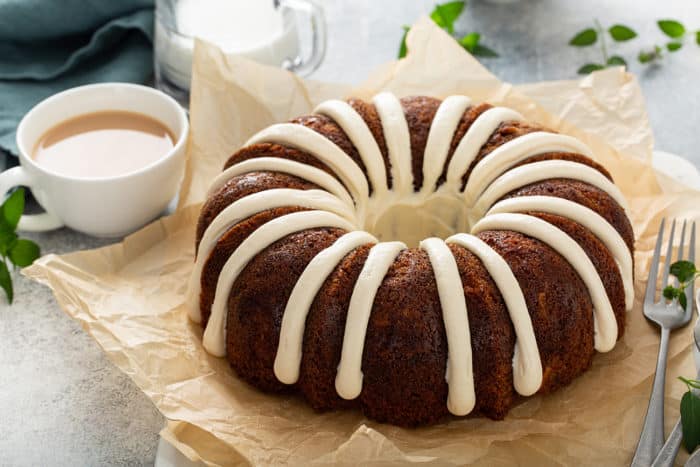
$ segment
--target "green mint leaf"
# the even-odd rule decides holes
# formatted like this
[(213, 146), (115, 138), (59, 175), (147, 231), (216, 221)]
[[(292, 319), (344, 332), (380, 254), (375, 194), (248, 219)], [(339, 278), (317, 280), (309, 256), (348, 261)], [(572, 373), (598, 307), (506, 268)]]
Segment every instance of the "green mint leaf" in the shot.
[(580, 47), (593, 45), (597, 40), (598, 35), (596, 30), (592, 28), (588, 28), (579, 32), (569, 41), (569, 45)]
[(4, 219), (13, 230), (17, 227), (19, 220), (24, 210), (24, 188), (20, 187), (9, 196), (2, 205), (2, 213)]
[(0, 286), (4, 291), (8, 302), (12, 304), (13, 298), (13, 293), (12, 280), (8, 269), (4, 261), (0, 261)]
[(699, 29), (696, 33), (696, 42), (699, 46), (700, 44), (700, 31)]
[(618, 56), (613, 56), (608, 59), (607, 64), (609, 66), (622, 66), (627, 67), (627, 63), (622, 57)]
[(684, 26), (680, 22), (673, 20), (668, 19), (666, 20), (659, 20), (657, 23), (662, 32), (668, 36), (672, 38), (678, 38), (684, 35), (686, 31)]
[(687, 298), (685, 293), (683, 292), (681, 292), (678, 297), (678, 299), (679, 303), (684, 311), (686, 311), (687, 307)]
[(461, 14), (465, 6), (465, 1), (453, 1), (446, 3), (436, 5), (430, 16), (433, 21), (439, 26), (447, 30), (450, 34), (454, 34), (454, 22)]
[(6, 256), (9, 249), (14, 243), (17, 239), (17, 236), (13, 229), (6, 223), (3, 219), (0, 223), (0, 256)]
[(672, 300), (677, 297), (679, 293), (678, 289), (670, 285), (669, 285), (664, 288), (662, 293), (663, 293), (664, 298), (669, 299), (667, 300)]
[(594, 71), (601, 70), (605, 68), (605, 66), (598, 64), (597, 64), (590, 63), (585, 65), (578, 69), (578, 74), (582, 74), (583, 75), (592, 73)]
[(475, 48), (478, 44), (480, 40), (480, 34), (473, 32), (466, 35), (459, 39), (459, 43), (469, 52), (473, 52)]
[(671, 264), (669, 272), (679, 280), (679, 282), (684, 283), (689, 281), (693, 279), (697, 271), (695, 266), (693, 262), (687, 261), (678, 261)]
[(670, 42), (666, 45), (667, 48), (670, 52), (674, 52), (680, 49), (682, 49), (681, 48), (683, 44), (680, 42)]
[(403, 26), (404, 32), (402, 36), (402, 37), (398, 54), (398, 58), (403, 58), (405, 57), (407, 53), (407, 49), (406, 38), (410, 28), (409, 26)]
[(626, 25), (616, 24), (609, 28), (609, 32), (612, 38), (616, 41), (621, 42), (630, 40), (637, 37), (637, 33)]
[(479, 44), (477, 44), (472, 52), (474, 56), (489, 57), (497, 57), (499, 56), (497, 52), (490, 48), (486, 46)]
[(688, 390), (682, 397), (680, 406), (682, 430), (683, 434), (683, 443), (688, 453), (692, 453), (700, 442), (700, 399)]
[(653, 55), (647, 52), (640, 52), (638, 56), (638, 61), (643, 64), (649, 63), (650, 62), (654, 59)]
[(31, 265), (40, 255), (40, 249), (38, 245), (30, 240), (26, 239), (19, 239), (8, 252), (9, 257), (13, 264), (19, 267), (25, 267)]

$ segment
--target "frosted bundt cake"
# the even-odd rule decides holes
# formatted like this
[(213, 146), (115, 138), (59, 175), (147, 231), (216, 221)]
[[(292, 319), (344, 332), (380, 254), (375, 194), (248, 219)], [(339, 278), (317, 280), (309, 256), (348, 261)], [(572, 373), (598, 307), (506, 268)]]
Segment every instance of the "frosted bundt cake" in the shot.
[(624, 331), (625, 313), (633, 304), (633, 233), (622, 194), (585, 144), (527, 123), (515, 110), (473, 103), (465, 96), (451, 96), (443, 101), (428, 97), (398, 97), (385, 92), (368, 101), (324, 101), (312, 114), (261, 130), (230, 158), (211, 186), (199, 219), (196, 236), (197, 255), (188, 295), (190, 318), (204, 326), (203, 345), (210, 354), (226, 357), (239, 377), (264, 391), (297, 391), (317, 410), (357, 407), (374, 420), (410, 426), (434, 422), (448, 415), (478, 414), (501, 420), (520, 396), (549, 392), (570, 382), (589, 367), (594, 353), (610, 351)]

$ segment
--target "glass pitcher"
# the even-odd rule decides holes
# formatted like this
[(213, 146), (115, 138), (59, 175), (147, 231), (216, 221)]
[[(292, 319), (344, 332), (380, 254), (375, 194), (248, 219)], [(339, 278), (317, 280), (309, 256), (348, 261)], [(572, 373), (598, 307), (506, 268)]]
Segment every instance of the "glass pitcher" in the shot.
[[(224, 52), (241, 55), (264, 64), (283, 67), (302, 75), (308, 75), (320, 65), (325, 54), (326, 28), (323, 10), (310, 0), (156, 0), (155, 41), (154, 63), (156, 86), (174, 97), (185, 106), (189, 100), (189, 95), (194, 38), (198, 37), (213, 43), (220, 47)], [(309, 37), (310, 43), (308, 57), (301, 57), (301, 37)], [(301, 28), (304, 23), (300, 18), (306, 18), (308, 33), (302, 34)]]

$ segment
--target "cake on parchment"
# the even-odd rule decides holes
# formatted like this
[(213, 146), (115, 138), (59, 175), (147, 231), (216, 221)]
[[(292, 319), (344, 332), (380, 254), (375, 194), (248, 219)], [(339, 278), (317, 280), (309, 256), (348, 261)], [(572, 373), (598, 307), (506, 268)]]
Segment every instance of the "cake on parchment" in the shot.
[(263, 129), (232, 156), (211, 186), (197, 226), (197, 256), (188, 292), (190, 319), (202, 323), (204, 348), (214, 355), (226, 357), (240, 378), (266, 392), (298, 391), (316, 410), (357, 408), (374, 420), (406, 426), (434, 423), (449, 414), (503, 418), (519, 397), (552, 391), (572, 381), (590, 366), (594, 353), (610, 351), (624, 331), (625, 313), (633, 304), (633, 235), (623, 196), (586, 145), (569, 136), (557, 134), (526, 122), (515, 110), (476, 103), (464, 96), (400, 98), (383, 92), (367, 102), (358, 99), (325, 101), (310, 115)]

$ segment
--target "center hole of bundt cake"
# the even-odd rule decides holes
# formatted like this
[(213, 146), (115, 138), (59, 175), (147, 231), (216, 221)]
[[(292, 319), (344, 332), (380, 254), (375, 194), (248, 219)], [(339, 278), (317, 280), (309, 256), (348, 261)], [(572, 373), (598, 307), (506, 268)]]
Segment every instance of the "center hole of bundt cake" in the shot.
[(421, 240), (430, 237), (446, 238), (456, 233), (469, 231), (467, 216), (467, 210), (462, 200), (444, 196), (434, 195), (425, 201), (419, 202), (395, 203), (379, 213), (372, 220), (371, 211), (365, 228), (382, 241), (402, 241), (409, 247), (417, 247)]

